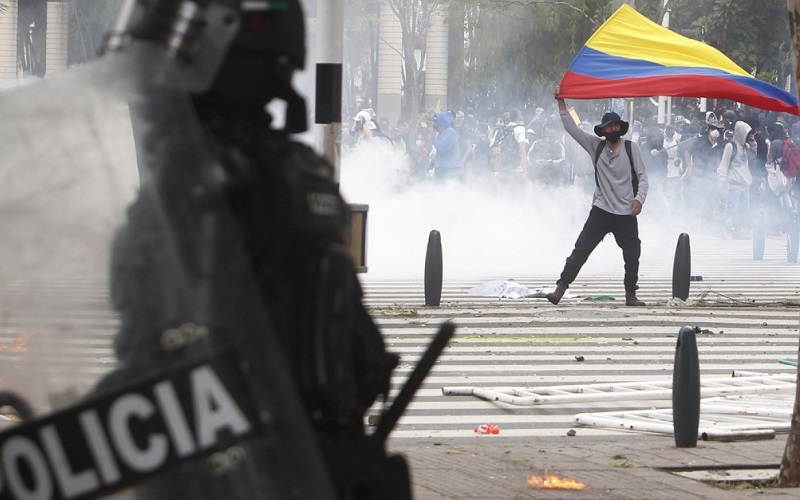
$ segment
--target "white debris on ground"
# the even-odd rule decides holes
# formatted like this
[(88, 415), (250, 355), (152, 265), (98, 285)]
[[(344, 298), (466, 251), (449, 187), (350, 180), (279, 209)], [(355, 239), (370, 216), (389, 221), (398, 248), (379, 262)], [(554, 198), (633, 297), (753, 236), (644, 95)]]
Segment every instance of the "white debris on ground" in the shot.
[[(552, 292), (554, 288), (538, 288), (532, 290), (512, 280), (492, 280), (476, 286), (468, 290), (469, 295), (485, 297), (494, 297), (511, 299), (528, 298), (545, 298), (547, 294)], [(569, 292), (565, 292), (564, 298), (570, 298)]]
[(667, 307), (682, 307), (686, 306), (691, 305), (692, 301), (688, 300), (689, 301), (685, 301), (677, 297), (672, 297), (667, 303)]

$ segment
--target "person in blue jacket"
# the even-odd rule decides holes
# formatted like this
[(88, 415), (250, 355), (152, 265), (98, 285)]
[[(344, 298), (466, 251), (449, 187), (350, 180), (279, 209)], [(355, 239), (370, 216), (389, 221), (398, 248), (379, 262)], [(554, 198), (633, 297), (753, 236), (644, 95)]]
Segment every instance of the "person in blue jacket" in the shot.
[(462, 180), (461, 156), (457, 131), (453, 128), (454, 114), (448, 111), (439, 112), (434, 115), (434, 127), (436, 134), (432, 142), (435, 149), (431, 164), (435, 179), (439, 181), (445, 181), (450, 179), (457, 180)]

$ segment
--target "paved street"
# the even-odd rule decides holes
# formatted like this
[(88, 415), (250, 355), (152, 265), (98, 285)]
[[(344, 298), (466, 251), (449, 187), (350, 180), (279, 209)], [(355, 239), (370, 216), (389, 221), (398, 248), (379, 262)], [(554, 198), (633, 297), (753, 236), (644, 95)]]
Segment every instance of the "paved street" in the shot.
[[(624, 307), (620, 263), (613, 272), (591, 260), (562, 303), (555, 307), (542, 298), (503, 299), (471, 295), (468, 291), (488, 279), (449, 278), (446, 269), (441, 305), (425, 307), (422, 279), (390, 279), (361, 274), (368, 306), (383, 331), (389, 348), (403, 356), (392, 386), (399, 389), (441, 322), (451, 320), (458, 326), (454, 337), (390, 438), (390, 449), (407, 455), (414, 471), (415, 499), (461, 498), (731, 498), (731, 491), (711, 489), (693, 479), (677, 479), (663, 467), (737, 464), (769, 466), (773, 476), (787, 435), (779, 432), (773, 440), (735, 443), (703, 442), (695, 449), (676, 449), (672, 436), (576, 423), (575, 415), (669, 409), (669, 399), (645, 400), (623, 396), (602, 401), (581, 401), (579, 394), (601, 384), (658, 383), (671, 380), (678, 330), (683, 326), (699, 326), (697, 338), (702, 380), (729, 379), (733, 372), (793, 375), (794, 368), (778, 361), (797, 359), (800, 300), (796, 265), (786, 263), (783, 237), (770, 237), (764, 261), (753, 261), (751, 242), (698, 236), (692, 238), (692, 274), (703, 278), (693, 282), (687, 304), (671, 302), (673, 243), (643, 255), (639, 296), (649, 304), (644, 308)], [(12, 282), (4, 290), (5, 301), (18, 300), (31, 310), (14, 309), (14, 303), (4, 303), (14, 315), (4, 317), (0, 340), (4, 384), (33, 393), (41, 403), (48, 397), (37, 382), (48, 380), (51, 388), (81, 390), (114, 365), (110, 344), (116, 327), (104, 282), (87, 278), (54, 278), (36, 283)], [(560, 404), (513, 405), (466, 395), (444, 395), (442, 389), (515, 388), (543, 392), (549, 387), (570, 385), (565, 394), (578, 397)], [(585, 481), (591, 488), (586, 492), (532, 491), (524, 479), (547, 468)], [(767, 396), (745, 395), (747, 403), (791, 409), (791, 391), (781, 390)], [(516, 282), (531, 291), (551, 286), (558, 268), (548, 275), (514, 276)], [(475, 436), (475, 427), (489, 423), (499, 426), (499, 436)], [(36, 331), (46, 324), (61, 337), (58, 344)], [(619, 255), (612, 243), (604, 242), (596, 256)], [(760, 491), (760, 498), (790, 496), (794, 492)], [(741, 425), (754, 424), (753, 416), (739, 417)], [(33, 289), (39, 302), (28, 300)]]
[[(380, 326), (390, 349), (402, 356), (393, 385), (399, 387), (442, 321), (451, 320), (457, 325), (455, 336), (394, 433), (394, 438), (472, 437), (474, 428), (483, 423), (497, 424), (503, 436), (561, 436), (574, 427), (579, 434), (602, 435), (618, 433), (604, 428), (576, 428), (573, 417), (576, 413), (659, 407), (665, 402), (617, 401), (519, 406), (494, 403), (472, 396), (444, 396), (442, 388), (520, 388), (627, 383), (637, 381), (662, 381), (671, 378), (677, 334), (682, 326), (700, 326), (697, 341), (703, 379), (725, 377), (736, 371), (791, 374), (793, 369), (777, 360), (797, 358), (800, 291), (797, 265), (786, 263), (783, 238), (770, 237), (764, 261), (752, 261), (750, 240), (722, 240), (709, 236), (692, 238), (692, 274), (702, 276), (702, 281), (692, 281), (688, 305), (670, 304), (673, 246), (644, 254), (639, 296), (649, 304), (643, 308), (624, 308), (621, 271), (593, 270), (594, 255), (559, 306), (553, 306), (542, 298), (502, 299), (470, 295), (468, 290), (487, 281), (483, 279), (448, 279), (446, 269), (441, 306), (425, 307), (423, 280), (388, 280), (362, 274), (367, 304)], [(9, 282), (3, 291), (6, 309), (0, 339), (3, 381), (44, 402), (43, 386), (37, 382), (48, 380), (49, 390), (80, 391), (114, 366), (110, 343), (117, 325), (115, 315), (109, 310), (106, 284), (98, 280), (55, 277), (41, 282)], [(517, 282), (531, 290), (552, 286), (553, 275), (515, 277)], [(606, 251), (619, 258), (613, 243), (605, 242)], [(14, 299), (27, 309), (15, 308)], [(52, 341), (51, 334), (59, 335), (58, 343)]]
[[(447, 259), (441, 306), (425, 307), (423, 281), (364, 278), (367, 301), (392, 350), (404, 357), (394, 384), (399, 388), (439, 324), (448, 319), (457, 323), (456, 334), (390, 439), (390, 449), (405, 455), (411, 463), (416, 500), (541, 498), (668, 499), (795, 498), (797, 490), (763, 487), (776, 477), (787, 434), (778, 431), (774, 439), (732, 442), (699, 441), (697, 448), (676, 448), (673, 435), (577, 425), (574, 415), (671, 408), (670, 398), (651, 401), (621, 397), (609, 401), (568, 403), (519, 406), (468, 396), (445, 396), (442, 388), (525, 388), (543, 393), (547, 387), (568, 385), (588, 389), (598, 384), (626, 384), (651, 381), (671, 381), (678, 332), (682, 326), (696, 326), (702, 381), (729, 380), (733, 371), (793, 375), (796, 369), (778, 360), (797, 360), (800, 295), (797, 265), (786, 263), (784, 238), (775, 236), (768, 239), (764, 261), (752, 261), (752, 242), (697, 236), (692, 238), (692, 275), (702, 276), (702, 281), (692, 281), (689, 300), (683, 305), (671, 301), (674, 243), (644, 253), (639, 295), (649, 306), (642, 308), (625, 307), (620, 271), (609, 272), (601, 261), (609, 255), (620, 260), (614, 243), (603, 243), (570, 290), (571, 297), (555, 307), (542, 298), (506, 299), (477, 297), (467, 292), (487, 280), (447, 279)], [(746, 394), (740, 403), (779, 412), (783, 417), (760, 419), (750, 415), (734, 415), (728, 425), (786, 427), (795, 389), (790, 387), (768, 395)], [(585, 483), (586, 491), (533, 489), (527, 482), (529, 477), (549, 472)], [(532, 291), (553, 286), (554, 274), (517, 277), (515, 281)], [(474, 428), (489, 422), (501, 428), (498, 435), (475, 435)], [(714, 425), (719, 415), (708, 413), (705, 398), (700, 425)], [(671, 428), (670, 416), (660, 422)], [(759, 481), (736, 483), (750, 477)], [(612, 297), (616, 300), (587, 300)]]
[[(669, 303), (672, 296), (671, 268), (674, 246), (649, 257), (664, 262), (658, 275), (641, 277), (639, 295), (649, 306), (641, 308), (625, 307), (620, 268), (617, 274), (584, 272), (569, 291), (572, 296), (555, 307), (542, 298), (506, 299), (476, 297), (467, 293), (482, 281), (445, 279), (440, 307), (425, 307), (423, 281), (364, 279), (367, 301), (386, 337), (390, 349), (402, 355), (402, 363), (396, 374), (396, 386), (403, 382), (438, 325), (450, 319), (458, 326), (455, 336), (394, 433), (394, 438), (472, 437), (475, 427), (486, 422), (499, 425), (502, 435), (523, 437), (564, 436), (572, 428), (580, 435), (620, 435), (619, 431), (605, 428), (577, 427), (573, 417), (576, 413), (671, 407), (669, 401), (620, 400), (601, 402), (517, 406), (487, 401), (473, 396), (445, 396), (441, 388), (498, 387), (539, 388), (668, 380), (672, 377), (677, 335), (682, 326), (699, 326), (697, 338), (702, 380), (729, 377), (735, 370), (765, 374), (793, 374), (794, 368), (778, 361), (797, 358), (800, 293), (796, 265), (786, 263), (782, 237), (770, 238), (764, 261), (752, 261), (752, 242), (705, 237), (692, 240), (692, 273), (704, 279), (692, 283), (687, 305)], [(552, 286), (553, 276), (534, 276), (515, 279), (530, 290)]]

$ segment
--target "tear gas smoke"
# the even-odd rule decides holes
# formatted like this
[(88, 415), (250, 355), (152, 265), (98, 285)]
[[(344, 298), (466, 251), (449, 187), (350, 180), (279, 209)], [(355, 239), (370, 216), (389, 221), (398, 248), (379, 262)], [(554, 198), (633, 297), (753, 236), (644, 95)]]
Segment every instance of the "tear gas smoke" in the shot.
[[(389, 147), (369, 145), (346, 151), (343, 155), (341, 169), (341, 190), (347, 202), (368, 204), (367, 260), (368, 278), (419, 279), (423, 276), (428, 236), (431, 230), (439, 230), (442, 240), (444, 276), (449, 279), (519, 279), (534, 277), (546, 280), (540, 286), (553, 286), (590, 210), (592, 185), (585, 193), (580, 187), (530, 186), (517, 195), (510, 193), (493, 193), (488, 181), (440, 184), (428, 181), (411, 181), (403, 155)], [(680, 229), (658, 221), (659, 215), (647, 211), (647, 202), (639, 224), (643, 244), (641, 274), (663, 275), (671, 272), (671, 260), (664, 261), (664, 248), (674, 248)], [(610, 234), (590, 257), (581, 273), (609, 274), (612, 279), (623, 279), (623, 255)]]

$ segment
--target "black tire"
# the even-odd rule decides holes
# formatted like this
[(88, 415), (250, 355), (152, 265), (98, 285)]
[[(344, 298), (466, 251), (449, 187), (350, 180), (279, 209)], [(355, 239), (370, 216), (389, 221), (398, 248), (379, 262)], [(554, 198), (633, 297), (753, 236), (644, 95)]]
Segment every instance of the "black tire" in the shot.
[(686, 301), (689, 296), (691, 273), (691, 259), (690, 240), (689, 235), (685, 233), (681, 233), (678, 239), (673, 266), (672, 285), (672, 291), (673, 297)]
[(798, 259), (798, 249), (800, 246), (800, 222), (798, 219), (797, 215), (793, 214), (789, 226), (787, 238), (787, 261), (790, 263), (796, 263)]
[(35, 415), (33, 408), (30, 405), (24, 398), (13, 392), (9, 391), (2, 391), (0, 394), (0, 408), (4, 407), (13, 409), (13, 410), (23, 421), (27, 421), (33, 419)]
[(426, 255), (424, 276), (425, 304), (429, 306), (439, 306), (441, 299), (443, 272), (442, 249), (440, 233), (436, 230), (432, 230), (429, 235)]

